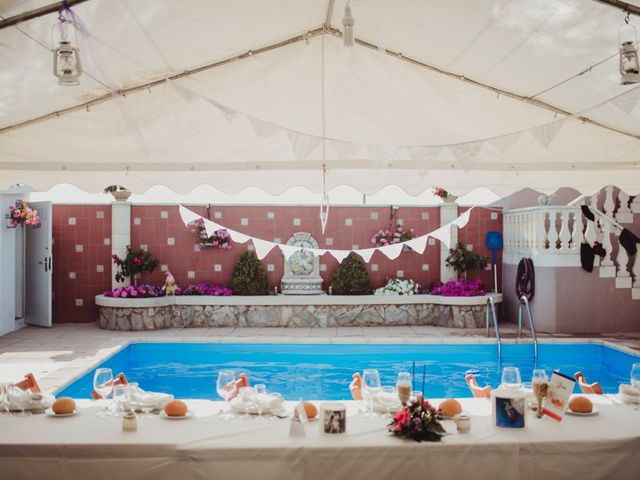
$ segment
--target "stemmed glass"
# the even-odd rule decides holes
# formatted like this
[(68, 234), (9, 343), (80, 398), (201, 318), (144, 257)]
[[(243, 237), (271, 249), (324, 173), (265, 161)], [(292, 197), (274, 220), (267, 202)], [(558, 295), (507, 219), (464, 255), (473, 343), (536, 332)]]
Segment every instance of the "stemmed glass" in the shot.
[(378, 416), (373, 409), (373, 399), (381, 390), (381, 384), (378, 370), (374, 369), (365, 369), (363, 373), (363, 385), (362, 389), (364, 394), (368, 397), (368, 411), (364, 414), (365, 418), (374, 418)]
[(397, 377), (396, 386), (398, 397), (402, 405), (406, 405), (410, 398), (412, 387), (411, 374), (407, 372), (400, 372)]
[[(223, 370), (218, 373), (216, 388), (218, 395), (226, 401), (228, 402), (234, 391), (235, 387), (235, 383), (236, 379), (235, 374), (232, 370)], [(233, 417), (232, 413), (228, 411), (225, 415), (222, 409), (220, 412), (222, 418), (228, 419)]]
[(633, 388), (637, 390), (640, 390), (640, 363), (634, 363), (632, 366), (630, 377), (630, 382)]
[(538, 418), (542, 418), (542, 401), (546, 396), (548, 392), (548, 378), (545, 371), (542, 369), (534, 369), (532, 377), (532, 390), (537, 402), (537, 408), (536, 415)]
[(385, 409), (385, 417), (392, 417), (391, 409), (394, 405), (397, 393), (395, 387), (389, 386), (385, 386), (381, 388), (380, 398)]
[[(111, 394), (113, 390), (113, 383), (114, 379), (112, 370), (109, 368), (99, 368), (95, 370), (93, 382), (94, 391), (99, 395), (101, 399), (107, 399)], [(106, 408), (108, 411), (108, 406)]]
[(123, 412), (128, 401), (127, 396), (127, 385), (124, 384), (114, 385), (113, 394), (113, 400), (116, 407), (116, 411), (119, 413)]
[(254, 388), (255, 388), (255, 395), (256, 399), (257, 411), (258, 415), (261, 416), (263, 412), (266, 399), (266, 386), (263, 384), (256, 384)]
[(510, 388), (520, 388), (522, 384), (521, 379), (520, 372), (517, 367), (504, 367), (502, 373), (501, 383), (503, 387)]

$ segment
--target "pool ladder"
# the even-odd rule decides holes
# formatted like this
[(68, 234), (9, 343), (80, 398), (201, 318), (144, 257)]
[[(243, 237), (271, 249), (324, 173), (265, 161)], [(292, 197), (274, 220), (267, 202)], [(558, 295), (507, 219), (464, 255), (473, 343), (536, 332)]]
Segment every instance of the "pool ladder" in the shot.
[(497, 345), (498, 361), (502, 360), (501, 359), (501, 341), (497, 319), (495, 304), (493, 297), (489, 294), (485, 307), (485, 313), (486, 333), (488, 338), (490, 335), (490, 324), (489, 320), (491, 315), (493, 322), (496, 337), (497, 341)]
[(534, 360), (537, 360), (538, 354), (538, 344), (536, 332), (529, 302), (527, 297), (523, 295), (520, 299), (518, 307), (518, 338), (521, 338), (522, 334), (522, 313), (523, 307), (525, 308), (527, 313), (532, 336), (534, 349)]

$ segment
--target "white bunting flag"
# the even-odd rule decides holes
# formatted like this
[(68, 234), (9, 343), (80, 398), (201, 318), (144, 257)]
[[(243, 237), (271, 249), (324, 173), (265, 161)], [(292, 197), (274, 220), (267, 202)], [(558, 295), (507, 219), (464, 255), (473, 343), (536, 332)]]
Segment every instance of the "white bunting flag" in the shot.
[(339, 160), (347, 160), (357, 153), (359, 149), (359, 145), (355, 143), (331, 140), (327, 142), (328, 146), (333, 149), (336, 153)]
[(355, 253), (362, 257), (366, 264), (367, 263), (371, 260), (372, 256), (378, 248), (368, 248), (370, 249), (366, 249), (356, 250)]
[(328, 251), (340, 264), (351, 252), (351, 250), (328, 250)]
[(565, 119), (561, 119), (556, 121), (546, 124), (535, 127), (529, 130), (531, 134), (544, 148), (548, 148), (556, 137), (560, 131), (564, 123)]
[(488, 143), (499, 151), (503, 155), (509, 152), (512, 147), (514, 146), (523, 133), (519, 132), (518, 133), (510, 134), (497, 137), (488, 140)]
[(227, 229), (228, 233), (230, 234), (231, 238), (234, 242), (241, 243), (245, 243), (252, 239), (251, 238), (251, 237), (240, 232), (233, 230)]
[(446, 224), (448, 225), (443, 226), (432, 232), (432, 233), (428, 235), (437, 239), (443, 243), (447, 248), (450, 248), (451, 242), (451, 224)]
[(326, 253), (327, 253), (328, 250), (324, 249), (305, 249), (303, 250), (309, 251), (316, 257), (320, 257)]
[(428, 235), (421, 235), (423, 236), (416, 237), (412, 239), (405, 242), (404, 243), (408, 246), (415, 252), (422, 254), (425, 251), (428, 239)]
[(230, 123), (231, 122), (238, 116), (238, 112), (235, 111), (213, 100), (207, 99), (207, 100), (210, 104), (214, 106), (224, 115), (226, 120)]
[(251, 239), (254, 246), (256, 255), (258, 259), (263, 260), (276, 246), (276, 244), (272, 242), (263, 240), (256, 238), (252, 237)]
[(320, 143), (320, 138), (315, 136), (307, 135), (289, 130), (288, 129), (287, 133), (291, 147), (297, 161), (302, 161), (306, 159)]
[(442, 150), (442, 147), (418, 146), (408, 147), (406, 149), (409, 155), (412, 160), (426, 163), (431, 162), (436, 162)]
[(399, 243), (397, 244), (387, 245), (387, 246), (376, 248), (378, 250), (391, 260), (396, 259), (401, 253), (403, 249), (403, 243)]
[(202, 217), (194, 212), (181, 205), (179, 205), (179, 212), (182, 220), (184, 224), (188, 227), (189, 224), (193, 222), (201, 219)]
[(289, 245), (283, 244), (278, 244), (277, 246), (281, 251), (286, 261), (287, 261), (297, 252), (304, 250), (304, 249), (298, 246)]
[(484, 141), (478, 141), (476, 142), (471, 142), (452, 145), (450, 149), (454, 155), (458, 160), (461, 167), (465, 172), (468, 171), (469, 167), (475, 160), (483, 145)]
[(205, 230), (207, 234), (209, 237), (213, 236), (216, 231), (222, 229), (224, 229), (224, 227), (218, 224), (207, 219), (202, 219), (204, 220), (204, 224)]
[(188, 88), (174, 81), (169, 81), (170, 84), (174, 89), (186, 102), (190, 103), (200, 97), (199, 95)]
[(471, 209), (469, 209), (466, 211), (454, 220), (451, 223), (455, 225), (459, 228), (464, 228), (467, 224), (469, 220), (471, 211)]
[(637, 87), (613, 99), (608, 103), (610, 103), (626, 113), (629, 114), (633, 111), (640, 100), (640, 88)]
[(276, 134), (282, 129), (270, 123), (257, 119), (251, 117), (247, 117), (250, 124), (255, 134), (261, 137), (270, 137)]

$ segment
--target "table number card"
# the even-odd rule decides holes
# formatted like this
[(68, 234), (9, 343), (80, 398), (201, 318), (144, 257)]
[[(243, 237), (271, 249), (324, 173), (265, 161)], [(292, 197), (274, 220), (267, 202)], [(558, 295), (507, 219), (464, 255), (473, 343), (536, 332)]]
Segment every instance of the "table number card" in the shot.
[(290, 437), (302, 437), (306, 436), (305, 425), (309, 422), (307, 417), (303, 399), (300, 399), (299, 403), (294, 407), (289, 434)]
[(558, 372), (553, 372), (549, 386), (548, 393), (543, 406), (543, 414), (559, 422), (562, 420), (572, 392), (575, 384), (575, 380)]

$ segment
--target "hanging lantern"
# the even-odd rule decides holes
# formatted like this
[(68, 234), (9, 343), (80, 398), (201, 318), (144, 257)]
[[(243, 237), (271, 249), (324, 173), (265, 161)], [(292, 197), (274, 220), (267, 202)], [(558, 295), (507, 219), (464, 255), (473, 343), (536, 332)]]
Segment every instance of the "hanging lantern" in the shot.
[(625, 85), (640, 83), (640, 64), (638, 58), (638, 52), (636, 47), (637, 39), (637, 33), (634, 26), (629, 24), (629, 15), (625, 19), (625, 24), (619, 28), (619, 40), (620, 44), (619, 53), (619, 69), (621, 77), (620, 84)]
[(344, 46), (349, 48), (354, 46), (354, 32), (353, 28), (355, 21), (351, 11), (350, 3), (347, 2), (343, 19), (342, 18), (343, 32), (343, 36)]
[(71, 43), (67, 40), (62, 40), (54, 51), (53, 73), (58, 79), (58, 84), (64, 86), (74, 86), (80, 84), (79, 77), (82, 73), (79, 52), (77, 48), (72, 47)]

